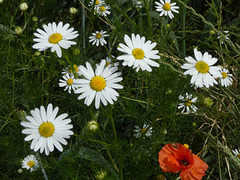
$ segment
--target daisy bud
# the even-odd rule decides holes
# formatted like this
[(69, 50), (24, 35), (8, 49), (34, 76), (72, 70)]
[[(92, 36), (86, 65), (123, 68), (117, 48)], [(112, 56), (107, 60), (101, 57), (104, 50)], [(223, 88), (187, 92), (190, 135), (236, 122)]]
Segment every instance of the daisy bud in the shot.
[(35, 16), (31, 18), (33, 19), (32, 20), (35, 22), (39, 21), (37, 20), (39, 19)]
[(210, 32), (211, 35), (214, 35), (215, 33), (214, 29), (213, 31), (212, 29)]
[(169, 28), (170, 26), (170, 24), (167, 24), (166, 27)]
[(75, 48), (73, 51), (74, 56), (75, 55), (79, 55), (80, 53), (80, 49), (79, 48)]
[(207, 97), (203, 99), (203, 101), (204, 105), (208, 107), (209, 109), (213, 104), (213, 100), (211, 98)]
[(70, 7), (69, 12), (69, 13), (73, 15), (74, 14), (75, 14), (79, 11), (74, 7)]
[(24, 171), (21, 169), (22, 168), (18, 169), (18, 173), (20, 173), (20, 174)]
[(38, 51), (36, 52), (35, 53), (36, 56), (40, 56), (41, 54), (42, 53)]
[(21, 11), (26, 11), (28, 8), (27, 2), (26, 4), (25, 2), (21, 4), (20, 5), (19, 7)]
[(193, 122), (192, 125), (194, 127), (196, 127), (197, 123), (195, 122)]
[(17, 35), (21, 34), (23, 31), (24, 30), (20, 27), (16, 27), (15, 30), (14, 30)]
[(95, 177), (97, 180), (101, 180), (105, 178), (107, 174), (107, 172), (103, 170), (99, 171), (98, 171), (95, 176)]
[(88, 129), (94, 132), (99, 128), (99, 124), (94, 120), (90, 121), (89, 121), (87, 125)]
[(3, 0), (0, 0), (0, 4), (4, 3), (3, 2)]

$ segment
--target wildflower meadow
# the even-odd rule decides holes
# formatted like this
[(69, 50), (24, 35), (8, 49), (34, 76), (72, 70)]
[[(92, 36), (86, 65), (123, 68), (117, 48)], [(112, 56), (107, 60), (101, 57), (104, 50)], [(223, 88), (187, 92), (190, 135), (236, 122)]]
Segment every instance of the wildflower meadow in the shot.
[(146, 180), (235, 180), (240, 179), (240, 91), (239, 87), (240, 65), (240, 0), (60, 0), (20, 0), (0, 0), (0, 61), (1, 65), (0, 90), (0, 179), (27, 179), (60, 180), (71, 179)]

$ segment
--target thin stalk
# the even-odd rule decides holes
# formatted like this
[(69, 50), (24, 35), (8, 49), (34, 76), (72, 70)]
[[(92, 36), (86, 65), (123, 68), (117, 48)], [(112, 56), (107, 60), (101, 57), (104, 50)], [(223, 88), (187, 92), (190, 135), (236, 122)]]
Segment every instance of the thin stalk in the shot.
[[(82, 6), (82, 27), (83, 41), (83, 46), (84, 52), (86, 47), (85, 36), (85, 21), (86, 17), (84, 11), (84, 6)], [(82, 4), (84, 5), (84, 0), (82, 0)]]
[(44, 179), (44, 180), (48, 180), (48, 177), (41, 163), (40, 167), (41, 165), (41, 169)]
[[(186, 56), (186, 42), (185, 37), (186, 33), (185, 35), (185, 30), (186, 16), (186, 7), (184, 6), (182, 11), (183, 13), (182, 21), (183, 27), (183, 38), (182, 47), (183, 45), (182, 49), (182, 53), (185, 58)], [(185, 4), (185, 1), (184, 2)]]
[(115, 142), (118, 142), (117, 135), (114, 122), (112, 114), (112, 107), (113, 106), (109, 105), (110, 109), (109, 107), (110, 111), (110, 113), (109, 114), (112, 126), (115, 140)]
[(148, 29), (151, 36), (152, 34), (152, 26), (151, 19), (149, 11), (149, 4), (148, 0), (144, 0), (144, 2), (146, 13), (148, 24)]

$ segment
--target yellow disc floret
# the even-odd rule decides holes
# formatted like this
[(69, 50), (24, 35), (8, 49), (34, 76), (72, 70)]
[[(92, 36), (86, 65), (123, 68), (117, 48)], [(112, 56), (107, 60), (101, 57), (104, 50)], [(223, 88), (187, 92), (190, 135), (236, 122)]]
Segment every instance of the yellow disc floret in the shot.
[(49, 42), (53, 44), (57, 44), (60, 40), (61, 41), (63, 36), (59, 33), (56, 33), (52, 34), (49, 38)]
[(69, 86), (73, 84), (73, 79), (68, 79), (67, 81), (67, 85), (69, 85)]
[(140, 130), (142, 135), (143, 134), (144, 134), (146, 130), (146, 128), (143, 128)]
[(47, 137), (51, 137), (53, 134), (55, 130), (54, 125), (52, 123), (48, 122), (45, 122), (41, 124), (39, 128), (39, 132), (41, 135), (42, 136), (46, 138)]
[(96, 33), (96, 38), (99, 39), (103, 36), (102, 35), (101, 33)]
[(222, 74), (222, 77), (223, 79), (227, 78), (227, 73), (225, 72), (220, 73)]
[(199, 72), (204, 74), (208, 72), (209, 70), (209, 66), (206, 62), (202, 61), (198, 61), (196, 64), (195, 68), (196, 66), (196, 68)]
[(170, 4), (169, 3), (165, 3), (163, 6), (163, 8), (165, 11), (169, 11), (171, 8)]
[(105, 7), (103, 6), (101, 6), (100, 9), (101, 12), (105, 12)]
[(132, 55), (133, 55), (135, 59), (140, 60), (144, 58), (144, 54), (145, 55), (143, 50), (138, 48), (134, 48), (136, 49), (132, 50)]
[(34, 161), (30, 161), (27, 163), (27, 167), (28, 166), (31, 168), (35, 166), (35, 162)]
[(106, 84), (106, 83), (105, 79), (101, 76), (95, 76), (91, 79), (90, 84), (90, 86), (93, 90), (97, 91), (101, 91), (105, 88)]
[(187, 99), (186, 99), (184, 103), (184, 105), (189, 107), (190, 106), (191, 106), (192, 101)]
[(99, 0), (96, 0), (95, 3), (95, 5), (99, 5), (100, 4)]

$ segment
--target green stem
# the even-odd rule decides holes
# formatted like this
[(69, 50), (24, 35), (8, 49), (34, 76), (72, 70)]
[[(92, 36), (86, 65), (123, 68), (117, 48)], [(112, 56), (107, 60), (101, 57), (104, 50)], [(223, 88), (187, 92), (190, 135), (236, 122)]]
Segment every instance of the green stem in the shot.
[(185, 34), (185, 30), (186, 16), (186, 8), (184, 5), (182, 12), (183, 10), (183, 16), (182, 20), (183, 28), (183, 39), (182, 46), (183, 46), (182, 49), (183, 47), (182, 52), (184, 57), (186, 57), (186, 47)]
[(112, 126), (115, 140), (115, 142), (118, 142), (117, 135), (114, 122), (112, 114), (112, 105), (109, 105), (110, 109), (109, 107), (110, 111), (110, 113), (109, 114)]
[(144, 2), (146, 13), (148, 23), (148, 27), (150, 34), (151, 36), (152, 34), (152, 26), (151, 19), (149, 11), (149, 4), (148, 0), (144, 0)]

